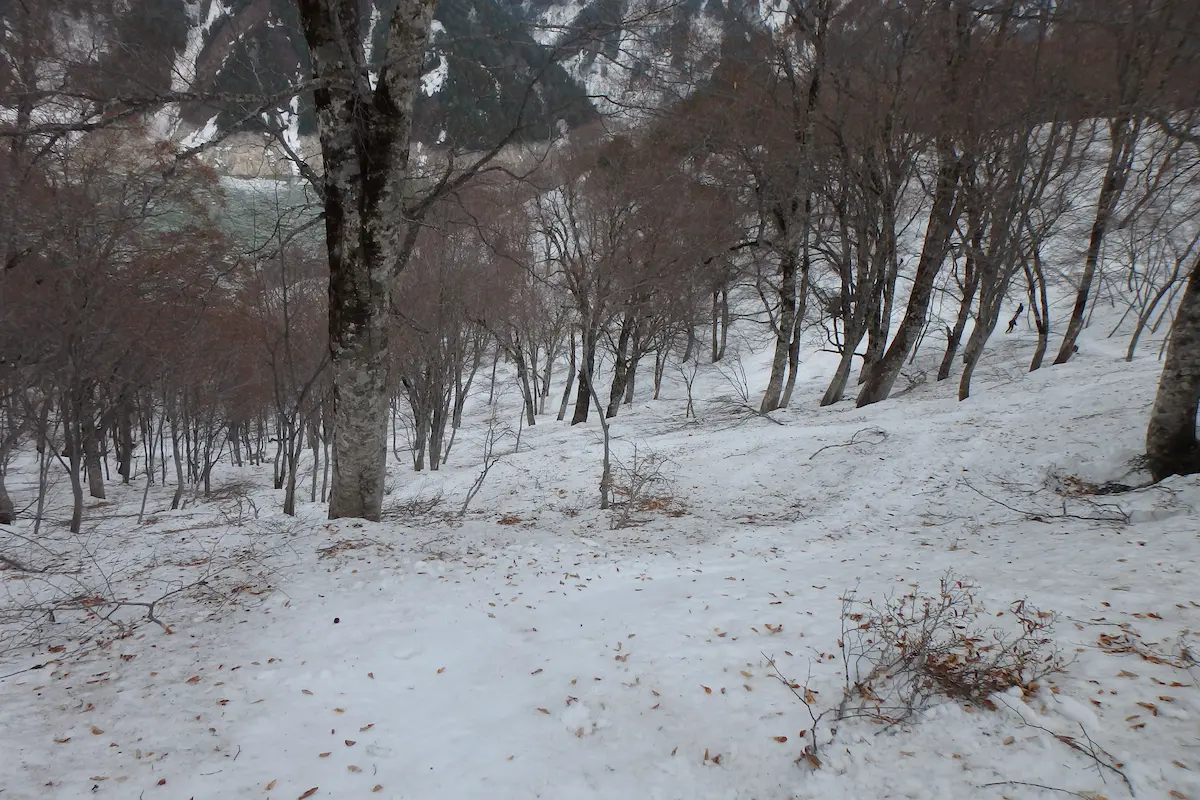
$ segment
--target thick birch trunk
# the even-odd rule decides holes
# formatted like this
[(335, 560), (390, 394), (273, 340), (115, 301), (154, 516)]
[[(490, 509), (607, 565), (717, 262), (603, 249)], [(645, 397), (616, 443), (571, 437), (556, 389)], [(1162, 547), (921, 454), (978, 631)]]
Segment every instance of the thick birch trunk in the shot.
[(1170, 336), (1163, 368), (1147, 431), (1146, 447), (1149, 470), (1156, 481), (1175, 474), (1186, 475), (1200, 473), (1200, 445), (1197, 441), (1197, 412), (1200, 401), (1200, 260), (1197, 260), (1181, 300)]
[(329, 327), (333, 383), (333, 443), (330, 518), (350, 517), (379, 520), (386, 474), (389, 347), (392, 284), (412, 252), (416, 228), (406, 207), (409, 191), (409, 156), (413, 107), (435, 4), (434, 0), (400, 0), (389, 21), (383, 64), (374, 87), (370, 84), (360, 26), (359, 3), (345, 0), (296, 0), (312, 61), (314, 77), (322, 84), (313, 92), (324, 166), (323, 193), (329, 266)]

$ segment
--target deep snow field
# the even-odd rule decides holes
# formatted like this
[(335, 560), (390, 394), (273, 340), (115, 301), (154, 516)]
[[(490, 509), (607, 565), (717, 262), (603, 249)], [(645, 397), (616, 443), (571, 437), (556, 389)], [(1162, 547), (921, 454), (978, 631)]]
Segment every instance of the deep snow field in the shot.
[[(1200, 654), (1200, 480), (1178, 479), (1135, 492), (1090, 499), (1059, 496), (1064, 475), (1098, 483), (1130, 479), (1128, 462), (1140, 451), (1158, 373), (1157, 342), (1146, 342), (1132, 364), (1122, 361), (1124, 341), (1104, 341), (1098, 325), (1082, 339), (1083, 352), (1068, 365), (1025, 372), (1032, 334), (995, 335), (969, 401), (955, 401), (956, 381), (928, 382), (873, 408), (816, 408), (832, 369), (830, 356), (812, 355), (789, 408), (765, 420), (720, 401), (733, 391), (717, 369), (703, 365), (695, 389), (698, 420), (684, 420), (683, 385), (669, 373), (662, 400), (650, 401), (646, 377), (636, 402), (612, 422), (617, 457), (653, 452), (666, 458), (672, 500), (639, 516), (643, 524), (614, 530), (596, 502), (601, 460), (598, 423), (570, 427), (546, 415), (491, 471), (463, 520), (451, 519), (479, 472), (486, 408), (477, 400), (443, 470), (418, 474), (394, 461), (387, 523), (328, 522), (320, 505), (304, 503), (296, 520), (279, 514), (282, 494), (270, 491), (270, 468), (220, 468), (216, 497), (169, 512), (170, 487), (151, 490), (147, 520), (136, 523), (143, 485), (112, 486), (110, 501), (89, 511), (78, 541), (54, 524), (42, 531), (48, 546), (82, 548), (90, 565), (76, 578), (146, 602), (207, 576), (207, 582), (166, 599), (124, 639), (110, 627), (62, 615), (48, 638), (0, 662), (0, 800), (32, 798), (595, 798), (775, 798), (1200, 798), (1200, 669), (1187, 659)], [(838, 705), (842, 690), (840, 598), (853, 589), (863, 599), (936, 588), (947, 570), (976, 584), (990, 616), (1021, 599), (1058, 615), (1053, 634), (1068, 666), (1029, 697), (1015, 689), (990, 710), (943, 699), (905, 725), (824, 718), (817, 728), (820, 769), (800, 757), (813, 728), (809, 712), (767, 662), (815, 693), (815, 711)], [(0, 573), (0, 600), (43, 591), (39, 576)], [(768, 353), (744, 353), (756, 403)], [(415, 516), (400, 504), (442, 493), (441, 505)], [(518, 394), (505, 383), (504, 416), (516, 426)], [(146, 608), (129, 607), (122, 619), (144, 618)], [(1133, 642), (1147, 657), (1111, 645)], [(14, 475), (13, 498), (28, 491)], [(921, 360), (941, 357), (928, 343)]]

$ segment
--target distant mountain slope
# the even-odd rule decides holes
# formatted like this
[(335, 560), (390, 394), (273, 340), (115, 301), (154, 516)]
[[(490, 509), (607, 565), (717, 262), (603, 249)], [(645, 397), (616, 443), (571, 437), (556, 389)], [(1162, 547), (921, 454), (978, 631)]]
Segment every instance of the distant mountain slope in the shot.
[[(561, 123), (574, 127), (597, 117), (582, 86), (551, 58), (550, 49), (534, 39), (526, 9), (494, 0), (441, 0), (436, 13), (427, 73), (417, 107), (417, 141), (431, 144), (447, 140), (468, 148), (485, 146), (511, 128), (531, 83), (538, 78), (538, 89), (528, 97), (523, 138), (543, 138)], [(294, 0), (132, 0), (129, 11), (113, 28), (117, 40), (154, 41), (155, 47), (140, 50), (154, 54), (138, 79), (155, 87), (250, 94), (281, 92), (309, 70), (307, 52)], [(367, 0), (363, 3), (362, 30), (368, 42), (368, 62), (378, 68), (386, 33), (386, 23), (397, 0)], [(280, 105), (274, 116), (297, 137), (314, 133), (315, 120), (308, 102), (302, 97), (298, 103)], [(212, 111), (197, 107), (184, 110), (182, 121), (186, 129), (203, 129), (212, 119)], [(219, 127), (242, 118), (250, 108), (224, 108), (214, 121)], [(161, 54), (173, 53), (173, 61)]]

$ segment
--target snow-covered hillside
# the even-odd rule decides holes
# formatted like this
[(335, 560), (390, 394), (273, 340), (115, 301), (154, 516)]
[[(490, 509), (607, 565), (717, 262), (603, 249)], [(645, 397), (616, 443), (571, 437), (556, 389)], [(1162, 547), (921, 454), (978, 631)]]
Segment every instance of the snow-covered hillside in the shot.
[[(464, 518), (453, 518), (480, 471), (486, 390), (477, 395), (447, 466), (417, 476), (396, 461), (387, 523), (328, 522), (314, 503), (294, 519), (278, 516), (267, 473), (222, 467), (216, 498), (173, 512), (156, 486), (140, 525), (141, 487), (118, 487), (78, 541), (49, 525), (38, 544), (87, 550), (94, 572), (67, 577), (5, 573), (6, 594), (22, 598), (49, 580), (104, 581), (132, 601), (148, 602), (186, 586), (152, 607), (121, 608), (122, 619), (140, 621), (131, 635), (113, 640), (111, 626), (65, 616), (55, 623), (63, 635), (14, 652), (1, 667), (0, 797), (13, 798), (486, 798), (871, 798), (1200, 797), (1200, 590), (1199, 481), (1187, 478), (1113, 496), (1087, 495), (1087, 486), (1130, 479), (1158, 374), (1152, 347), (1131, 364), (1095, 335), (1068, 365), (1025, 373), (1029, 333), (1016, 333), (991, 350), (971, 400), (958, 404), (952, 385), (922, 385), (880, 406), (797, 406), (769, 419), (739, 411), (729, 367), (703, 366), (695, 383), (697, 421), (683, 421), (684, 384), (669, 377), (661, 400), (644, 397), (613, 422), (615, 455), (625, 464), (657, 454), (666, 478), (625, 528), (595, 506), (600, 466), (599, 426), (539, 424), (501, 442), (503, 451)], [(1006, 626), (1019, 599), (1056, 616), (1052, 635), (1066, 666), (1035, 689), (1008, 691), (983, 704), (940, 699), (909, 722), (892, 726), (861, 718), (833, 721), (844, 687), (842, 600), (853, 590), (860, 600), (933, 593), (947, 572), (977, 585), (984, 618)], [(818, 398), (833, 364), (813, 354), (796, 397)], [(761, 386), (767, 353), (743, 351), (751, 386)], [(520, 402), (514, 390), (498, 402), (502, 423), (517, 426)], [(776, 670), (805, 692), (818, 722)], [(818, 769), (804, 756), (814, 732)], [(91, 626), (87, 645), (67, 637)]]

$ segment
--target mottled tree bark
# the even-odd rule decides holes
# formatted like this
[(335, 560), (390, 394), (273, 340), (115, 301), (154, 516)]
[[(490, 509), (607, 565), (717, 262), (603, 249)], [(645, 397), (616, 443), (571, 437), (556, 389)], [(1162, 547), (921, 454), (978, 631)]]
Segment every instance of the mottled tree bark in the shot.
[(389, 20), (385, 58), (374, 87), (370, 83), (359, 23), (358, 0), (297, 0), (317, 84), (314, 97), (324, 168), (322, 184), (329, 269), (329, 327), (333, 383), (333, 440), (330, 518), (350, 517), (380, 519), (386, 471), (391, 284), (407, 262), (415, 240), (416, 226), (405, 204), (409, 190), (409, 155), (414, 101), (435, 4), (434, 0), (400, 0)]
[(1188, 475), (1200, 472), (1200, 445), (1197, 440), (1197, 413), (1200, 402), (1200, 259), (1197, 259), (1182, 297), (1171, 333), (1161, 376), (1147, 431), (1146, 450), (1149, 470), (1156, 481), (1172, 475)]

